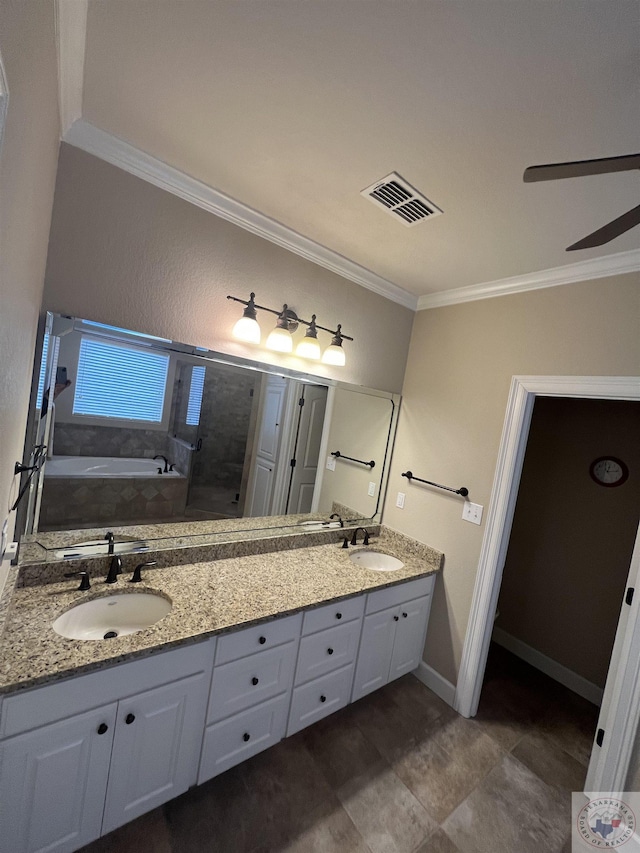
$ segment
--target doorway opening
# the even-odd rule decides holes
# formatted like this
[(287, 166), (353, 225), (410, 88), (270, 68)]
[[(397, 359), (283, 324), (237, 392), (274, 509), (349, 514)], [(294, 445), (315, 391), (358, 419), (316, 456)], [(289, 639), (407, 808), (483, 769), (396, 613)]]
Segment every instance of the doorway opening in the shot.
[[(478, 573), (454, 706), (463, 716), (474, 716), (477, 711), (485, 674), (503, 574), (507, 559), (535, 399), (545, 397), (602, 400), (640, 401), (640, 381), (634, 377), (513, 377), (496, 471), (489, 515), (482, 548)], [(637, 650), (640, 639), (640, 621), (636, 601), (631, 605), (622, 607), (597, 726), (599, 751), (592, 751), (587, 783), (591, 790), (623, 790), (640, 713), (640, 672)], [(640, 567), (640, 548), (632, 543), (631, 568), (632, 579)], [(620, 585), (623, 591), (630, 580), (626, 579)]]

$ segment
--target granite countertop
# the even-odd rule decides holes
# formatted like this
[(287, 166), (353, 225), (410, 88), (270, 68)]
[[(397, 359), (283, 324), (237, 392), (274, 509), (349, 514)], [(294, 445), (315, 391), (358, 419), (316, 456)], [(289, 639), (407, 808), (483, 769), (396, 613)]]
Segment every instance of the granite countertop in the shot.
[[(135, 658), (298, 611), (437, 572), (441, 568), (443, 556), (440, 552), (383, 527), (380, 537), (372, 538), (370, 545), (346, 549), (334, 543), (254, 555), (144, 570), (142, 583), (132, 586), (124, 573), (116, 585), (105, 587), (101, 580), (94, 580), (90, 592), (77, 591), (77, 578), (34, 586), (18, 587), (12, 590), (0, 646), (0, 693), (12, 692), (99, 669), (104, 666)], [(154, 591), (169, 598), (173, 605), (171, 612), (153, 626), (133, 634), (107, 640), (70, 640), (56, 634), (51, 626), (56, 617), (78, 603), (116, 592), (130, 594), (144, 591)], [(359, 567), (349, 559), (349, 554), (364, 548), (396, 556), (404, 562), (403, 568), (393, 572), (378, 572)]]

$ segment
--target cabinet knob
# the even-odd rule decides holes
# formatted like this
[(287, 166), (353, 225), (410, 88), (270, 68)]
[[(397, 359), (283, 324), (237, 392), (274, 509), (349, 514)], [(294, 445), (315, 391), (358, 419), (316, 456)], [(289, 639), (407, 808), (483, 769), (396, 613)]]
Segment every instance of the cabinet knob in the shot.
[(129, 713), (125, 718), (125, 723), (128, 725), (132, 724), (135, 720), (135, 716), (133, 713)]
[(266, 642), (266, 637), (262, 636), (260, 636), (259, 641), (260, 644), (265, 644)]
[(403, 618), (407, 618), (408, 616), (409, 615), (405, 612), (402, 613)]
[(396, 615), (393, 616), (394, 621), (399, 621), (399, 617)]
[(108, 728), (108, 726), (106, 723), (102, 723), (98, 726), (97, 731), (98, 735), (102, 735), (107, 732)]
[(331, 656), (334, 652), (333, 648), (329, 648), (328, 647), (327, 652)]
[(259, 682), (259, 678), (254, 676), (251, 680), (252, 685), (256, 686)]
[(338, 620), (342, 618), (342, 614), (341, 612), (337, 612), (336, 615), (336, 619), (338, 619)]
[(326, 697), (325, 695), (321, 695), (320, 698), (321, 703), (322, 703), (326, 702)]
[(244, 733), (243, 736), (243, 741), (247, 742), (248, 741), (250, 740), (250, 734), (248, 733)]

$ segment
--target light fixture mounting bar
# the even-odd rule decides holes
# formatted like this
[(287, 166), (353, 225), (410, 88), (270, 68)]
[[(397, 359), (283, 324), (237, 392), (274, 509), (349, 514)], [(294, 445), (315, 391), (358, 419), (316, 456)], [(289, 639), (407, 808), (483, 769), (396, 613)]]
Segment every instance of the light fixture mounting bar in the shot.
[[(263, 310), (276, 315), (280, 316), (282, 312), (282, 309), (278, 310), (272, 309), (258, 304), (254, 302), (253, 304), (256, 309)], [(321, 325), (316, 322), (314, 326), (335, 336), (338, 334), (338, 330), (334, 330)], [(246, 306), (249, 306), (249, 301), (241, 299), (227, 294), (227, 299), (240, 303)], [(353, 341), (353, 337), (347, 335), (340, 331), (339, 333), (341, 338), (346, 340)], [(307, 321), (299, 317), (297, 317), (298, 322), (303, 325), (309, 326), (312, 321)], [(251, 294), (253, 299), (255, 294)]]

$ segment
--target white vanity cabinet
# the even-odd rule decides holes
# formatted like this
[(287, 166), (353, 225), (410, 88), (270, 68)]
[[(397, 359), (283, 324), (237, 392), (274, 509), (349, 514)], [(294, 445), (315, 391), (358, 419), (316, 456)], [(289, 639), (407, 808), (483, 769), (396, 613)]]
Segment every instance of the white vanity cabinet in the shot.
[(285, 734), (303, 614), (296, 614), (223, 636), (219, 640), (213, 675), (198, 780), (198, 784), (206, 781), (280, 741)]
[(368, 595), (353, 688), (352, 701), (359, 699), (406, 673), (416, 669), (422, 657), (432, 597), (435, 575), (375, 592)]
[(344, 707), (350, 700), (354, 669), (360, 638), (366, 596), (361, 596), (305, 612), (291, 706), (287, 731), (288, 736)]
[(196, 779), (215, 641), (209, 641), (8, 697), (2, 704), (0, 730), (0, 849), (4, 853), (68, 853), (189, 789)]

